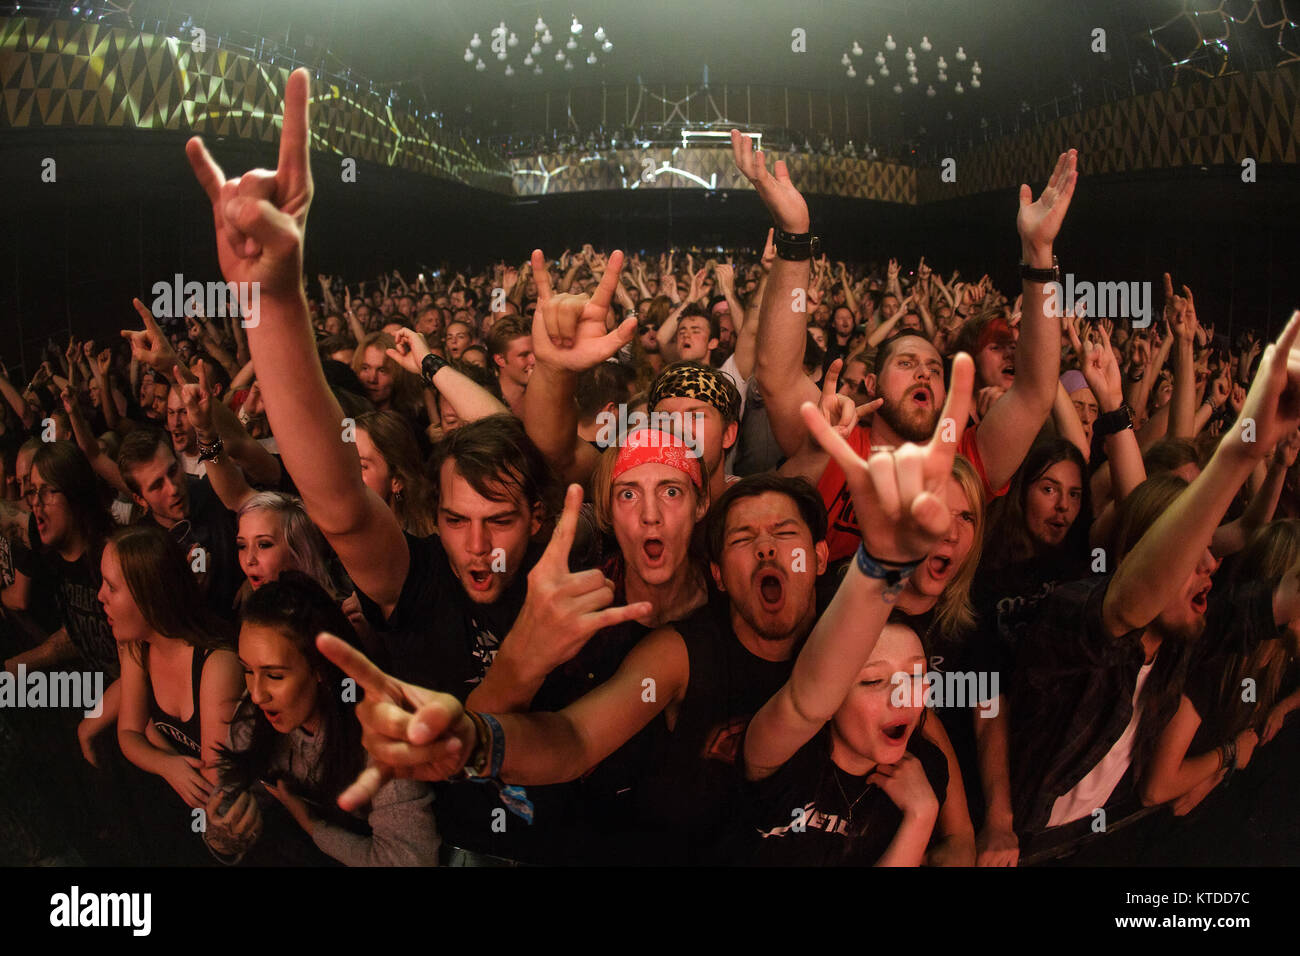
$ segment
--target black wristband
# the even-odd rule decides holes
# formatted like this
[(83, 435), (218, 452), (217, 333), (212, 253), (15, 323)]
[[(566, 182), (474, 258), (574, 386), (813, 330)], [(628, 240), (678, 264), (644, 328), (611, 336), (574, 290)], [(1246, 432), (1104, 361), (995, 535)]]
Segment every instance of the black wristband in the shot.
[(1028, 266), (1022, 259), (1019, 265), (1020, 273), (1022, 280), (1039, 283), (1059, 282), (1060, 277), (1059, 262), (1054, 254), (1052, 267), (1048, 269), (1039, 269)]
[(1094, 426), (1094, 433), (1103, 438), (1134, 427), (1133, 413), (1128, 403), (1123, 403), (1116, 410), (1102, 414), (1096, 420)]
[(431, 352), (422, 359), (421, 368), (421, 372), (424, 381), (428, 386), (433, 387), (433, 378), (439, 370), (448, 365), (447, 361), (434, 353)]
[(778, 228), (774, 233), (774, 245), (777, 256), (788, 261), (806, 261), (816, 256), (820, 251), (820, 240), (810, 232), (799, 234), (790, 233)]

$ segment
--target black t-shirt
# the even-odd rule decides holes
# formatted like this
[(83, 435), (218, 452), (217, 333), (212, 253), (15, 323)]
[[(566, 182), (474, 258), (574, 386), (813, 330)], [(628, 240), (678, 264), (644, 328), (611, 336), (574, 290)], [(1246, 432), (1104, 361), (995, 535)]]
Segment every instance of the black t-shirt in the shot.
[[(745, 785), (745, 821), (749, 836), (749, 863), (760, 865), (830, 866), (872, 866), (885, 852), (902, 822), (902, 813), (879, 785), (867, 783), (868, 776), (850, 776), (831, 761), (831, 733), (829, 723), (771, 776)], [(920, 761), (932, 788), (942, 806), (948, 783), (947, 761), (942, 752), (917, 730), (909, 738), (907, 750)]]
[[(244, 579), (239, 563), (236, 543), (237, 523), (234, 514), (225, 507), (207, 479), (186, 475), (189, 500), (189, 531), (178, 539), (184, 552), (191, 555), (191, 564), (210, 610), (223, 620), (234, 620), (234, 599)], [(199, 571), (193, 563), (197, 559), (192, 550), (196, 546), (204, 548), (203, 570)], [(157, 524), (153, 515), (149, 514), (142, 520)], [(174, 527), (170, 532), (175, 537), (178, 533)]]
[(393, 676), (417, 685), (453, 695), (463, 702), (481, 681), (520, 610), (526, 594), (527, 574), (540, 556), (542, 548), (530, 544), (522, 566), (495, 602), (483, 605), (472, 601), (451, 567), (439, 536), (418, 537), (405, 533), (409, 556), (409, 569), (393, 612), (385, 621), (381, 608), (359, 588), (357, 594), (364, 614), (380, 640), (388, 660), (380, 662)]
[(689, 683), (671, 732), (662, 713), (651, 723), (653, 752), (649, 757), (638, 796), (639, 816), (644, 827), (664, 835), (658, 848), (664, 863), (713, 863), (734, 861), (737, 848), (731, 843), (741, 808), (739, 778), (736, 768), (740, 740), (752, 717), (788, 680), (795, 658), (770, 662), (749, 652), (735, 635), (730, 622), (730, 604), (725, 595), (713, 592), (708, 603), (675, 626), (685, 641), (689, 662)]
[(106, 683), (116, 679), (120, 671), (117, 645), (98, 598), (101, 583), (99, 554), (87, 551), (79, 560), (68, 562), (52, 550), (43, 556), (54, 583), (54, 593), (62, 624), (87, 665), (106, 674)]

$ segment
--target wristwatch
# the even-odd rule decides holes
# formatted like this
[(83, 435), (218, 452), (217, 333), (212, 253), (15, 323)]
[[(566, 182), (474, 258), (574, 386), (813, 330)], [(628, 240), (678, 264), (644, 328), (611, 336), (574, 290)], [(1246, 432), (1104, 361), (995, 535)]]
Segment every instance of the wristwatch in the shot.
[(1125, 402), (1113, 411), (1099, 415), (1094, 424), (1094, 433), (1103, 438), (1134, 427), (1133, 413), (1129, 405)]
[(429, 387), (433, 387), (433, 379), (438, 371), (449, 364), (446, 360), (432, 352), (431, 352), (422, 359), (421, 370), (424, 381)]
[(1060, 278), (1059, 263), (1057, 257), (1053, 254), (1053, 266), (1049, 269), (1042, 269), (1030, 267), (1021, 259), (1019, 265), (1021, 280), (1039, 283), (1059, 282)]
[(820, 239), (810, 232), (796, 234), (777, 228), (774, 233), (774, 244), (776, 253), (779, 258), (789, 261), (807, 261), (820, 253)]

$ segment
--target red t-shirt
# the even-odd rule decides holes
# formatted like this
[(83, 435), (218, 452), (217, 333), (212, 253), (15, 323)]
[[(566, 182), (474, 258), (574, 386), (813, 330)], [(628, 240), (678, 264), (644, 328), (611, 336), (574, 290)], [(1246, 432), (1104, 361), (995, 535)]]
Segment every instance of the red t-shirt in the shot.
[[(820, 478), (817, 488), (828, 511), (828, 527), (826, 539), (831, 562), (842, 559), (855, 553), (861, 541), (861, 537), (850, 493), (846, 485), (844, 472), (832, 457)], [(991, 489), (976, 439), (977, 425), (964, 430), (957, 452), (970, 461), (983, 482), (986, 495), (990, 498), (1005, 494), (1009, 485), (997, 490)], [(870, 427), (864, 425), (855, 429), (848, 439), (848, 443), (859, 456), (865, 459), (870, 455), (871, 441)]]

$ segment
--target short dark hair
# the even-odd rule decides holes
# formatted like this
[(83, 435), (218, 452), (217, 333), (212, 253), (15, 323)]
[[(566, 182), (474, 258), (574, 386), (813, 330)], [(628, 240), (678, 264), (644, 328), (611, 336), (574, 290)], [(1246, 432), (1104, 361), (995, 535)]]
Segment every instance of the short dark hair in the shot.
[(636, 379), (634, 370), (619, 363), (605, 361), (580, 374), (575, 386), (575, 393), (580, 419), (585, 420), (592, 418), (608, 403), (627, 402), (630, 389)]
[(820, 494), (805, 478), (784, 476), (771, 472), (765, 472), (744, 478), (728, 487), (710, 509), (707, 521), (707, 532), (709, 556), (714, 563), (720, 563), (724, 544), (727, 514), (736, 502), (770, 492), (784, 494), (793, 500), (802, 519), (809, 529), (815, 543), (824, 540), (827, 530), (827, 513)]
[[(510, 343), (519, 338), (531, 336), (531, 327), (519, 317), (514, 315), (506, 315), (494, 323), (485, 340), (489, 357), (493, 358), (498, 355), (504, 355)], [(495, 365), (495, 361), (489, 364)]]
[(127, 434), (122, 443), (117, 462), (122, 479), (129, 489), (138, 496), (141, 492), (140, 487), (134, 476), (133, 469), (154, 459), (160, 447), (165, 447), (169, 452), (173, 451), (170, 439), (166, 433), (160, 429), (149, 427), (137, 427)]
[(442, 465), (451, 460), (455, 471), (469, 482), (476, 492), (486, 498), (497, 501), (505, 500), (499, 485), (515, 489), (529, 505), (542, 504), (545, 512), (550, 514), (556, 487), (555, 478), (545, 458), (527, 435), (521, 422), (512, 415), (503, 413), (474, 420), (454, 430), (435, 446), (427, 471), (432, 487), (435, 502), (440, 501)]
[(933, 344), (925, 334), (919, 330), (908, 328), (902, 328), (885, 339), (878, 347), (876, 355), (875, 368), (877, 372), (885, 367), (892, 353), (902, 340), (913, 337), (919, 338), (933, 347)]

